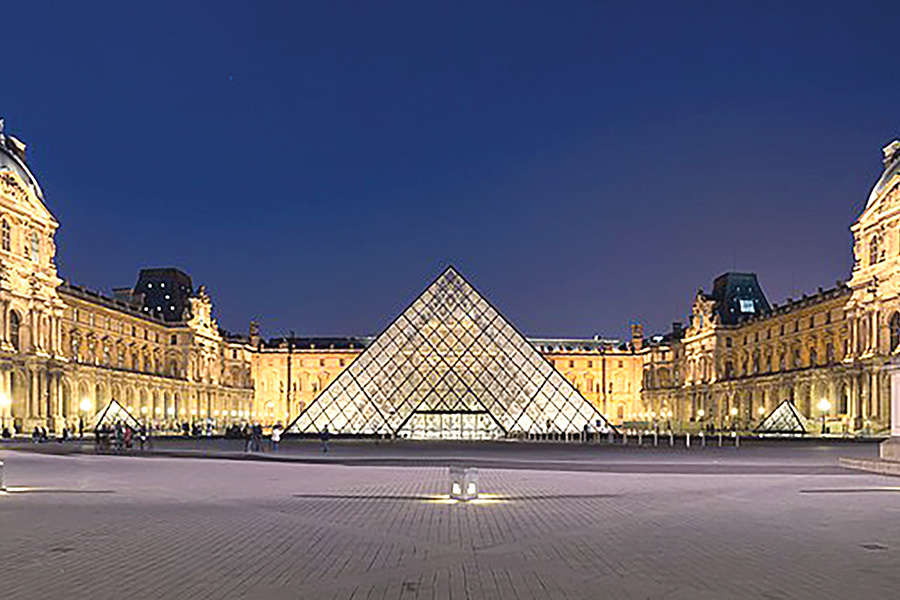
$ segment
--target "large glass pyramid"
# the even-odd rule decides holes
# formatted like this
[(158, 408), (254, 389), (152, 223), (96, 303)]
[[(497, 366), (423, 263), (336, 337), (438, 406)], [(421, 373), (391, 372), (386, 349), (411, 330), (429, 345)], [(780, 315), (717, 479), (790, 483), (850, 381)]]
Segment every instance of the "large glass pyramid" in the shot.
[(763, 419), (754, 431), (761, 434), (801, 435), (807, 433), (806, 429), (803, 423), (804, 420), (794, 405), (790, 400), (786, 400), (781, 403), (767, 416)]
[(533, 433), (537, 434), (575, 432), (610, 427), (608, 421), (521, 334), (454, 269), (450, 266), (399, 316), (289, 425), (288, 433), (319, 433), (327, 426), (330, 433), (363, 435), (390, 434), (406, 438), (485, 439)]

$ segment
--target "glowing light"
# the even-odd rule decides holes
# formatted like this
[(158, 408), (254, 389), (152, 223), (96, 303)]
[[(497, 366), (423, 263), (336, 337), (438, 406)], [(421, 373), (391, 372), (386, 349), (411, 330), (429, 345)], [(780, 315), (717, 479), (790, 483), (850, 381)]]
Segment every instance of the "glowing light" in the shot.
[(9, 408), (11, 405), (11, 401), (9, 397), (4, 394), (0, 396), (0, 408)]
[(736, 407), (732, 407), (729, 412), (730, 415), (732, 416), (736, 416), (738, 412), (737, 408)]
[(765, 413), (765, 409), (763, 406), (759, 406), (758, 408), (758, 412), (761, 416), (762, 415)]
[(701, 409), (698, 410), (697, 413), (700, 418), (704, 417), (705, 413), (705, 410), (701, 408)]
[(80, 407), (82, 411), (87, 412), (92, 408), (92, 404), (90, 400), (86, 398), (83, 398), (80, 403)]
[(146, 406), (142, 406), (141, 409), (141, 413), (146, 414), (148, 411), (148, 407)]

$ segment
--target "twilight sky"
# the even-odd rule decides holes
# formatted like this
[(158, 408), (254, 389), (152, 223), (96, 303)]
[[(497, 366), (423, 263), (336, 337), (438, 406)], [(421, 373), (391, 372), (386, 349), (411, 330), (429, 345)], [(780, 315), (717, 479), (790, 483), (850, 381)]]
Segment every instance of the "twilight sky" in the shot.
[(2, 7), (4, 61), (0, 108), (9, 132), (24, 139), (50, 208), (60, 221), (57, 260), (62, 277), (98, 290), (133, 284), (140, 266), (179, 266), (210, 289), (221, 326), (241, 332), (257, 318), (265, 335), (366, 334), (378, 332), (450, 262), (529, 335), (624, 336), (628, 321), (639, 320), (653, 333), (684, 319), (694, 292), (725, 270), (755, 270), (771, 302), (847, 279), (851, 262), (849, 228), (881, 171), (881, 147), (900, 134), (900, 63), (896, 55), (900, 3), (744, 3), (452, 2), (207, 2), (49, 2), (34, 0)]

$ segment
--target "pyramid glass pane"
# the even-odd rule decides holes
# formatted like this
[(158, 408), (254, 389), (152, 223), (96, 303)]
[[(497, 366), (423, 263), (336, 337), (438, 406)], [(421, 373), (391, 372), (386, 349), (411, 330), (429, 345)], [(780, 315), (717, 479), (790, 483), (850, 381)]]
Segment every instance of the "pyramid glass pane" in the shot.
[(451, 267), (445, 271), (293, 421), (288, 430), (295, 433), (319, 433), (327, 427), (333, 433), (360, 435), (385, 434), (418, 439), (486, 439), (532, 433), (576, 432), (610, 424), (502, 315)]

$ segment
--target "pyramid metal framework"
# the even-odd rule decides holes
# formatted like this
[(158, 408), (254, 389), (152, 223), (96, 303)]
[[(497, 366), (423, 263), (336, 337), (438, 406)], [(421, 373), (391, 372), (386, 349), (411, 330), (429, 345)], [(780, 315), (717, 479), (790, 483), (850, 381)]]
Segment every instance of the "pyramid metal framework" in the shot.
[(118, 421), (134, 430), (139, 429), (140, 423), (119, 403), (113, 398), (103, 409), (96, 414), (93, 420), (93, 429), (95, 430), (103, 425), (114, 426)]
[(528, 433), (543, 434), (612, 428), (606, 418), (567, 381), (488, 301), (452, 267), (448, 267), (288, 426), (288, 433), (319, 433), (327, 426), (330, 433), (364, 435), (391, 434), (400, 437), (450, 439), (489, 439)]
[(786, 434), (801, 435), (807, 433), (802, 416), (790, 400), (786, 400), (781, 403), (767, 416), (763, 419), (754, 431), (763, 434)]

